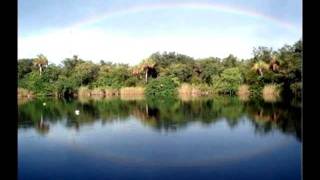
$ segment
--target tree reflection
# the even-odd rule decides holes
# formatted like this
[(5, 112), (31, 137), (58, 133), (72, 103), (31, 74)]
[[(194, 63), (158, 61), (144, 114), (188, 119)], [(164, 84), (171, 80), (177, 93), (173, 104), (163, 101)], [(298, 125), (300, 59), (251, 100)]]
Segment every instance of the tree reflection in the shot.
[[(199, 122), (205, 125), (213, 124), (219, 121), (226, 121), (230, 128), (235, 128), (243, 118), (247, 118), (253, 125), (257, 133), (264, 134), (277, 130), (293, 135), (301, 141), (301, 107), (297, 106), (291, 106), (290, 103), (281, 102), (275, 103), (268, 103), (259, 100), (251, 101), (242, 101), (235, 97), (214, 97), (213, 99), (203, 98), (194, 98), (187, 101), (179, 99), (152, 101), (146, 99), (136, 100), (122, 100), (117, 98), (96, 100), (76, 101), (77, 100), (64, 101), (53, 99), (47, 101), (45, 108), (42, 104), (43, 101), (36, 100), (24, 103), (19, 106), (18, 114), (19, 128), (37, 128), (38, 132), (44, 134), (49, 132), (49, 124), (65, 120), (65, 126), (69, 128), (73, 128), (80, 131), (82, 126), (95, 123), (100, 120), (104, 125), (116, 121), (124, 121), (128, 120), (130, 116), (133, 116), (147, 126), (159, 131), (167, 131), (169, 132), (181, 130), (186, 127), (192, 122)], [(79, 115), (75, 115), (75, 110), (79, 110)], [(43, 118), (50, 123), (43, 122)]]
[(39, 120), (35, 127), (36, 130), (39, 134), (44, 135), (48, 134), (50, 125), (49, 124), (49, 123), (44, 121), (43, 119), (43, 115), (41, 114), (40, 122)]

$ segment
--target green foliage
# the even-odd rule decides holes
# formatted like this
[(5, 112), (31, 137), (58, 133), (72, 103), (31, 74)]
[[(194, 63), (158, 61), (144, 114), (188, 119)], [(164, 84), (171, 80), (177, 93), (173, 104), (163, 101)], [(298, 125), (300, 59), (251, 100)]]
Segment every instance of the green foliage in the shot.
[(218, 93), (229, 94), (231, 95), (236, 93), (237, 90), (240, 85), (243, 81), (239, 68), (226, 68), (222, 73), (220, 77), (215, 77), (213, 82), (214, 88)]
[(55, 90), (60, 94), (64, 96), (65, 95), (70, 95), (75, 92), (78, 86), (77, 86), (76, 82), (73, 78), (67, 77), (63, 75), (60, 75), (58, 79), (55, 84)]
[(294, 95), (298, 97), (301, 97), (302, 89), (302, 82), (297, 82), (292, 84), (291, 83), (290, 88), (291, 90)]
[[(199, 85), (197, 84), (202, 84), (202, 81), (200, 77), (196, 76), (192, 76), (191, 81), (190, 80), (191, 84), (192, 84)], [(210, 76), (210, 78), (211, 78), (211, 77)]]
[(70, 70), (74, 69), (77, 65), (84, 62), (84, 61), (80, 59), (76, 56), (73, 56), (73, 58), (66, 58), (66, 59), (62, 61), (63, 67), (64, 65), (65, 70)]
[(22, 79), (26, 74), (30, 73), (33, 69), (33, 59), (22, 59), (18, 60), (18, 79)]
[(59, 76), (62, 72), (61, 68), (58, 67), (54, 65), (49, 65), (46, 69), (42, 75), (42, 79), (46, 82), (53, 83), (57, 81), (59, 77)]
[[(235, 94), (236, 90), (240, 83), (244, 83), (248, 85), (253, 96), (259, 96), (263, 87), (267, 84), (280, 84), (285, 92), (292, 92), (293, 95), (298, 96), (301, 94), (302, 68), (302, 41), (300, 40), (292, 45), (285, 45), (276, 51), (266, 47), (258, 47), (253, 50), (254, 58), (240, 61), (237, 57), (230, 55), (222, 59), (214, 57), (195, 59), (191, 57), (173, 52), (155, 53), (150, 56), (134, 67), (130, 67), (125, 64), (115, 64), (101, 60), (100, 63), (94, 63), (90, 61), (80, 59), (76, 56), (63, 60), (62, 65), (58, 66), (53, 64), (48, 65), (48, 61), (44, 55), (40, 55), (32, 59), (22, 59), (18, 60), (18, 86), (34, 92), (37, 94), (50, 95), (56, 93), (63, 95), (70, 95), (77, 91), (80, 86), (87, 86), (92, 89), (96, 87), (109, 87), (115, 89), (119, 89), (123, 87), (150, 86), (157, 81), (165, 79), (172, 81), (175, 87), (183, 83), (187, 83), (220, 93), (225, 94)], [(147, 83), (151, 80), (153, 83)], [(151, 94), (155, 93), (153, 89)]]
[(80, 64), (76, 65), (71, 76), (75, 81), (77, 86), (86, 85), (87, 85), (94, 81), (97, 76), (99, 68), (98, 66), (91, 62), (84, 62), (82, 63), (78, 63)]
[(137, 78), (132, 77), (130, 78), (129, 72), (127, 68), (123, 66), (118, 66), (120, 67), (114, 67), (110, 68), (106, 71), (107, 70), (100, 69), (100, 71), (96, 82), (94, 82), (94, 86), (99, 87), (107, 86), (110, 87), (118, 89), (127, 85), (130, 86), (139, 84), (138, 83)]
[(236, 67), (237, 63), (237, 58), (231, 54), (227, 57), (225, 58), (224, 58), (222, 63), (226, 69), (227, 68)]
[(190, 82), (192, 75), (192, 67), (188, 66), (187, 64), (183, 64), (179, 63), (180, 64), (173, 64), (168, 67), (168, 73), (166, 74), (167, 76), (176, 77), (179, 81), (180, 83), (185, 82)]
[(150, 100), (150, 98), (152, 99), (154, 98), (159, 99), (172, 98), (176, 96), (177, 94), (177, 90), (176, 88), (177, 86), (171, 78), (167, 77), (159, 77), (161, 78), (153, 79), (146, 85), (145, 94)]
[(137, 77), (131, 76), (132, 77), (128, 77), (128, 79), (126, 79), (124, 86), (129, 87), (133, 87), (141, 85), (140, 83), (139, 85), (139, 79)]
[(168, 52), (170, 53), (165, 52), (162, 54), (161, 54), (159, 52), (152, 54), (150, 57), (150, 59), (153, 59), (157, 65), (156, 69), (158, 70), (158, 73), (161, 68), (166, 68), (172, 64), (177, 64), (179, 63), (184, 64), (192, 64), (194, 63), (194, 59), (188, 56), (180, 54), (178, 54), (174, 52)]
[(20, 87), (27, 89), (33, 92), (39, 96), (50, 95), (53, 93), (54, 85), (48, 81), (46, 76), (40, 76), (38, 72), (34, 71), (31, 71), (33, 72), (27, 74), (19, 83)]
[(255, 98), (257, 98), (261, 96), (261, 93), (264, 86), (263, 83), (256, 83), (258, 84), (253, 84), (249, 87), (251, 96)]
[(254, 48), (253, 52), (254, 56), (254, 58), (253, 58), (255, 62), (262, 60), (262, 61), (266, 62), (270, 62), (271, 58), (273, 54), (273, 52), (272, 48), (270, 48), (261, 46), (257, 48)]
[[(194, 67), (195, 72), (192, 80), (197, 84), (204, 83), (209, 84), (213, 83), (212, 82), (213, 77), (218, 75), (223, 71), (224, 67), (223, 67), (224, 65), (220, 62), (218, 58), (206, 58), (208, 59), (203, 59), (198, 61), (195, 68)], [(197, 78), (195, 78), (199, 76), (200, 80), (200, 83), (197, 83)]]

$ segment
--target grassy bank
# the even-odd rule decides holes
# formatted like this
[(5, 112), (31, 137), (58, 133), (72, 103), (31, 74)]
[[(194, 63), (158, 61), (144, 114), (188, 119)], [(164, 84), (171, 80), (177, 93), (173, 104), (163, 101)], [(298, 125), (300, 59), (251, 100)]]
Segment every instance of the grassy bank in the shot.
[(280, 89), (279, 85), (274, 84), (270, 84), (265, 86), (264, 87), (262, 90), (262, 95), (263, 99), (267, 102), (275, 102), (279, 100), (280, 99), (280, 95), (281, 87)]
[(99, 87), (91, 89), (89, 87), (83, 86), (79, 88), (78, 91), (77, 95), (80, 97), (93, 97), (97, 96), (98, 97), (103, 97), (122, 96), (143, 96), (144, 94), (144, 88), (142, 87), (123, 87), (119, 89), (115, 88), (107, 87)]
[(203, 96), (207, 96), (212, 95), (212, 91), (209, 86), (193, 85), (185, 83), (183, 83), (178, 89), (179, 95), (182, 96), (192, 96), (196, 97)]
[[(142, 86), (136, 87), (124, 87), (120, 88), (104, 87), (89, 88), (88, 86), (82, 86), (73, 94), (77, 97), (85, 101), (88, 99), (99, 99), (106, 98), (119, 97), (124, 100), (132, 100), (143, 99), (147, 96), (153, 96), (156, 98), (165, 98), (168, 96), (175, 97), (179, 97), (180, 99), (187, 100), (200, 97), (207, 97), (220, 96), (216, 89), (212, 86), (196, 85), (185, 83), (180, 84), (182, 85), (176, 86), (172, 83), (174, 82), (169, 83), (164, 80), (157, 82), (157, 80), (153, 80), (147, 88)], [(253, 92), (251, 87), (247, 84), (243, 84), (238, 86), (236, 93), (236, 97), (237, 95), (241, 101), (247, 101), (253, 98), (257, 98), (252, 94), (257, 94), (267, 102), (277, 102), (280, 98), (280, 94), (281, 90), (280, 85), (274, 84), (268, 84), (263, 87), (257, 92)], [(18, 97), (36, 97), (32, 92), (22, 88), (18, 88)]]
[(241, 101), (247, 101), (251, 98), (250, 97), (251, 94), (249, 85), (243, 84), (244, 85), (240, 85), (237, 92), (237, 95)]
[(22, 88), (18, 88), (17, 92), (18, 98), (30, 98), (34, 97), (34, 93), (26, 89)]

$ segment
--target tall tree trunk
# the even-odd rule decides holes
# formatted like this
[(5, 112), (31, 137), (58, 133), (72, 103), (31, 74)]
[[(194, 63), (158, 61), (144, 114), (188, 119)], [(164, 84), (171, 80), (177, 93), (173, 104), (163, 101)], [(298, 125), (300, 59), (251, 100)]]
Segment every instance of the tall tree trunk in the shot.
[(42, 71), (42, 67), (39, 63), (39, 67), (40, 75), (41, 77)]
[(263, 72), (261, 68), (259, 68), (259, 72), (260, 76), (263, 76)]
[(148, 69), (146, 69), (145, 76), (145, 80), (147, 84), (148, 81)]

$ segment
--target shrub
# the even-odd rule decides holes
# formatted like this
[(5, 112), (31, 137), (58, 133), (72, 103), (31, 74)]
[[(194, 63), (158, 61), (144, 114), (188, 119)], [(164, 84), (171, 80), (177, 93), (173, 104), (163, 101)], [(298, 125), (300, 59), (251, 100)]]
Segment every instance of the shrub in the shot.
[(176, 85), (172, 79), (167, 77), (159, 77), (161, 78), (151, 80), (146, 86), (145, 90), (145, 94), (147, 98), (155, 98), (153, 97), (160, 98), (171, 98), (176, 96), (177, 94)]
[(263, 88), (263, 84), (257, 83), (253, 84), (251, 84), (249, 88), (250, 92), (250, 96), (254, 98), (261, 98), (261, 96)]
[(225, 94), (231, 94), (229, 95), (235, 94), (240, 84), (242, 83), (243, 79), (241, 74), (239, 68), (226, 68), (222, 73), (220, 77), (216, 76), (213, 79), (213, 87), (215, 92)]
[(193, 84), (201, 84), (202, 82), (201, 78), (195, 75), (193, 77), (192, 75), (191, 82)]
[(19, 81), (19, 87), (30, 90), (30, 91), (34, 92), (35, 95), (40, 96), (51, 95), (55, 92), (54, 83), (48, 82), (43, 74), (43, 76), (41, 76), (37, 73), (39, 72), (34, 71), (29, 73), (28, 73), (24, 78)]
[(133, 77), (130, 77), (126, 80), (125, 85), (129, 87), (136, 86), (139, 84), (139, 79), (137, 77), (131, 76)]
[(58, 80), (54, 83), (55, 85), (55, 91), (59, 93), (60, 95), (64, 96), (68, 96), (72, 95), (79, 90), (77, 87), (75, 82), (73, 78), (71, 78), (64, 76), (59, 76)]
[(201, 95), (206, 95), (213, 94), (212, 86), (211, 88), (209, 85), (205, 84), (200, 84), (195, 86), (201, 93)]

